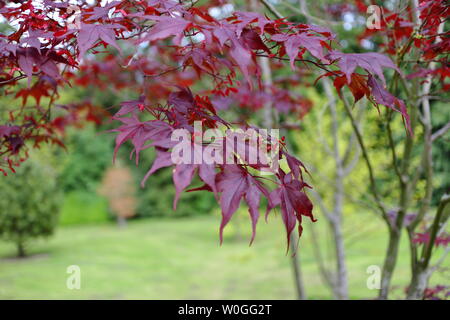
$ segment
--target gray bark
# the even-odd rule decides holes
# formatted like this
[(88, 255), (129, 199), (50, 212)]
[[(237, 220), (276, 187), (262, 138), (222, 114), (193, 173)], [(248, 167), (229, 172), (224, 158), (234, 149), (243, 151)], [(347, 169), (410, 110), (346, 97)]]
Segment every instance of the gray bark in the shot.
[(335, 248), (336, 262), (336, 278), (334, 282), (334, 290), (336, 298), (341, 299), (348, 299), (348, 287), (347, 270), (345, 258), (345, 254), (344, 241), (342, 231), (342, 217), (344, 198), (344, 171), (342, 158), (339, 151), (339, 130), (335, 99), (331, 87), (330, 81), (327, 79), (324, 80), (324, 88), (329, 100), (332, 119), (333, 152), (336, 167), (334, 183), (334, 206), (332, 214), (328, 219), (332, 230)]
[(292, 256), (291, 257), (291, 262), (294, 276), (295, 282), (296, 295), (298, 300), (307, 300), (307, 297), (305, 289), (303, 283), (302, 278), (302, 274), (300, 265), (301, 263), (299, 250), (296, 247), (296, 245), (297, 241), (295, 236), (295, 232), (292, 232), (290, 242), (290, 248)]
[(397, 260), (399, 244), (401, 230), (391, 229), (390, 231), (389, 242), (382, 271), (381, 288), (379, 298), (383, 300), (388, 299), (389, 292), (391, 281)]
[(428, 268), (424, 270), (421, 267), (420, 270), (416, 270), (413, 274), (411, 282), (409, 288), (408, 287), (407, 298), (409, 300), (419, 300), (423, 299), (425, 290), (428, 284), (428, 282), (430, 275)]
[(117, 221), (119, 228), (126, 228), (127, 226), (127, 219), (123, 217), (119, 216), (117, 216)]

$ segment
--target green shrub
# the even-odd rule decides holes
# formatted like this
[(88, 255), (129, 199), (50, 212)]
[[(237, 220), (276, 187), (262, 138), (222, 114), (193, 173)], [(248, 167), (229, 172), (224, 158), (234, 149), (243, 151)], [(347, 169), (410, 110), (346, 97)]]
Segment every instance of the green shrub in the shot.
[(68, 149), (68, 156), (61, 177), (62, 186), (66, 192), (70, 191), (79, 190), (95, 192), (98, 183), (100, 182), (106, 168), (111, 164), (113, 152), (112, 144), (113, 140), (110, 135), (97, 132), (93, 126), (85, 126), (82, 130), (78, 129), (70, 130), (66, 141), (66, 145)]
[(40, 163), (33, 159), (29, 159), (20, 166), (15, 174), (12, 173), (5, 177), (0, 177), (0, 238), (4, 240), (13, 242), (17, 245), (18, 256), (25, 256), (25, 247), (29, 240), (40, 237), (47, 237), (53, 234), (57, 222), (58, 214), (60, 209), (61, 195), (57, 183), (55, 171), (51, 168)]
[(90, 192), (77, 190), (76, 191), (72, 191), (65, 194), (64, 201), (61, 212), (59, 223), (62, 226), (105, 223), (111, 220), (111, 217), (108, 212), (108, 205), (106, 199), (98, 195), (94, 192)]

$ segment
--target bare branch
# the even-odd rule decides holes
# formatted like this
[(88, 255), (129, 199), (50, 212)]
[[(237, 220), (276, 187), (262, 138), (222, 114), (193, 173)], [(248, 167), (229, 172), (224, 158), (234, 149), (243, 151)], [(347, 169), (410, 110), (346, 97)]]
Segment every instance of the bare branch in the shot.
[(449, 122), (446, 124), (441, 128), (434, 133), (433, 133), (431, 137), (431, 141), (433, 142), (437, 139), (446, 134), (450, 129), (450, 122)]
[(324, 20), (315, 16), (311, 15), (309, 11), (308, 10), (307, 5), (305, 0), (299, 0), (300, 9), (297, 8), (292, 5), (288, 2), (286, 1), (282, 1), (282, 4), (291, 10), (308, 18), (308, 19), (312, 20), (316, 23), (323, 25), (341, 25), (342, 23), (340, 22), (328, 20)]
[(320, 194), (313, 189), (312, 188), (309, 192), (315, 200), (323, 214), (325, 215), (328, 220), (333, 221), (333, 217), (331, 214), (331, 213), (326, 207), (324, 203), (324, 201)]
[(437, 270), (446, 259), (447, 256), (450, 252), (450, 247), (447, 247), (442, 255), (439, 259), (430, 269), (430, 273), (432, 273)]
[(319, 270), (322, 276), (322, 279), (324, 279), (327, 285), (332, 288), (335, 286), (335, 278), (331, 272), (326, 268), (319, 243), (318, 242), (319, 237), (318, 236), (315, 229), (315, 228), (314, 224), (311, 229), (311, 233), (310, 233), (312, 241), (313, 247), (313, 252), (314, 254), (319, 267)]
[(0, 81), (0, 85), (4, 85), (7, 84), (23, 79), (27, 77), (26, 75), (21, 75), (4, 81)]
[(263, 5), (278, 19), (282, 19), (284, 18), (271, 3), (266, 0), (260, 0)]
[(369, 174), (369, 179), (371, 187), (371, 191), (374, 197), (376, 203), (381, 213), (384, 220), (389, 224), (389, 219), (386, 210), (383, 205), (381, 201), (380, 196), (377, 190), (373, 169), (371, 162), (360, 131), (358, 124), (353, 116), (347, 99), (343, 95), (343, 100), (346, 112), (350, 119), (353, 129), (355, 133), (363, 155)]
[[(450, 194), (446, 194), (441, 198), (430, 232), (430, 238), (428, 242), (424, 247), (422, 254), (422, 258), (421, 260), (424, 266), (427, 267), (430, 260), (435, 240), (441, 227), (444, 222), (442, 218), (444, 214), (444, 210), (450, 201)], [(448, 214), (447, 217), (448, 219)]]

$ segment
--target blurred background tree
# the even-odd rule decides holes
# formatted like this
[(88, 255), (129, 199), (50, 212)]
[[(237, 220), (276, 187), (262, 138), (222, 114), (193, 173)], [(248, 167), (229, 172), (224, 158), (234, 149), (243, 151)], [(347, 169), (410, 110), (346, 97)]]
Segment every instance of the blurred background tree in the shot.
[(105, 173), (99, 191), (99, 193), (108, 199), (109, 207), (113, 215), (116, 217), (119, 227), (126, 227), (126, 220), (134, 216), (136, 212), (136, 206), (137, 202), (136, 195), (136, 184), (134, 180), (130, 169), (121, 165), (119, 163), (108, 168)]
[(52, 235), (56, 226), (61, 202), (61, 193), (57, 181), (55, 170), (33, 159), (23, 163), (20, 167), (17, 168), (15, 174), (0, 178), (0, 238), (7, 241), (14, 242), (17, 247), (17, 254), (20, 258), (26, 256), (26, 246), (33, 239), (41, 237), (48, 237)]
[(65, 166), (61, 176), (61, 180), (62, 186), (65, 192), (69, 192), (79, 190), (94, 191), (98, 182), (102, 178), (104, 170), (111, 164), (111, 154), (112, 150), (111, 139), (105, 134), (91, 125), (87, 125), (81, 130), (72, 127), (67, 134), (66, 147), (70, 150), (69, 155), (66, 159)]

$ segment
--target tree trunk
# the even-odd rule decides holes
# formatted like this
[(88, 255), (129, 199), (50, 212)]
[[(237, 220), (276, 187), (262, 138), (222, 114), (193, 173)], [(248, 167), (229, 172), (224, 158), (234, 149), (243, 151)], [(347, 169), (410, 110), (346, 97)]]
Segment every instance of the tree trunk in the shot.
[(391, 281), (397, 260), (398, 251), (400, 239), (401, 231), (393, 227), (390, 231), (389, 243), (382, 271), (381, 288), (379, 296), (379, 299), (388, 299), (389, 292)]
[(407, 298), (412, 300), (423, 299), (424, 293), (428, 283), (428, 281), (432, 274), (438, 267), (446, 258), (446, 251), (436, 265), (430, 268), (430, 262), (432, 255), (433, 248), (435, 244), (435, 239), (445, 225), (448, 218), (444, 213), (446, 207), (450, 201), (450, 195), (446, 194), (442, 197), (438, 207), (437, 212), (431, 227), (429, 241), (423, 247), (422, 257), (412, 266), (412, 277), (407, 294)]
[(331, 226), (333, 233), (335, 247), (336, 261), (336, 280), (334, 283), (334, 287), (335, 295), (337, 299), (344, 300), (348, 299), (348, 288), (347, 269), (345, 259), (345, 252), (343, 235), (342, 234), (341, 219), (339, 218), (333, 223), (331, 223)]
[(425, 290), (428, 284), (430, 273), (428, 269), (422, 270), (424, 269), (419, 267), (415, 272), (414, 270), (412, 277), (407, 293), (407, 299), (410, 300), (421, 300), (423, 299)]
[(119, 228), (126, 228), (127, 224), (127, 219), (123, 217), (119, 216), (117, 216), (117, 221)]
[(292, 255), (291, 260), (294, 276), (296, 291), (297, 299), (300, 300), (306, 300), (307, 298), (305, 290), (303, 285), (302, 276), (300, 265), (300, 258), (298, 249), (296, 247), (296, 241), (295, 236), (293, 236), (294, 232), (292, 232), (290, 242), (290, 248), (293, 254)]
[(331, 87), (331, 82), (327, 79), (324, 82), (325, 91), (330, 102), (330, 110), (332, 118), (333, 151), (336, 168), (334, 182), (334, 207), (331, 218), (329, 216), (329, 221), (334, 239), (336, 262), (336, 277), (333, 289), (337, 298), (343, 300), (348, 299), (347, 278), (347, 273), (345, 259), (345, 254), (344, 241), (342, 231), (342, 217), (344, 198), (344, 175), (343, 160), (340, 153), (339, 146), (339, 122), (335, 100)]
[(333, 283), (333, 288), (334, 294), (337, 299), (344, 300), (348, 299), (348, 287), (347, 270), (345, 258), (345, 253), (344, 240), (342, 232), (342, 211), (344, 198), (343, 189), (344, 191), (342, 168), (339, 161), (337, 161), (337, 172), (335, 181), (334, 204), (334, 210), (329, 218), (329, 224), (333, 235), (336, 264), (336, 273), (335, 280)]
[(20, 242), (17, 242), (17, 256), (20, 258), (22, 258), (26, 256), (26, 252), (24, 244), (22, 241), (18, 241)]

